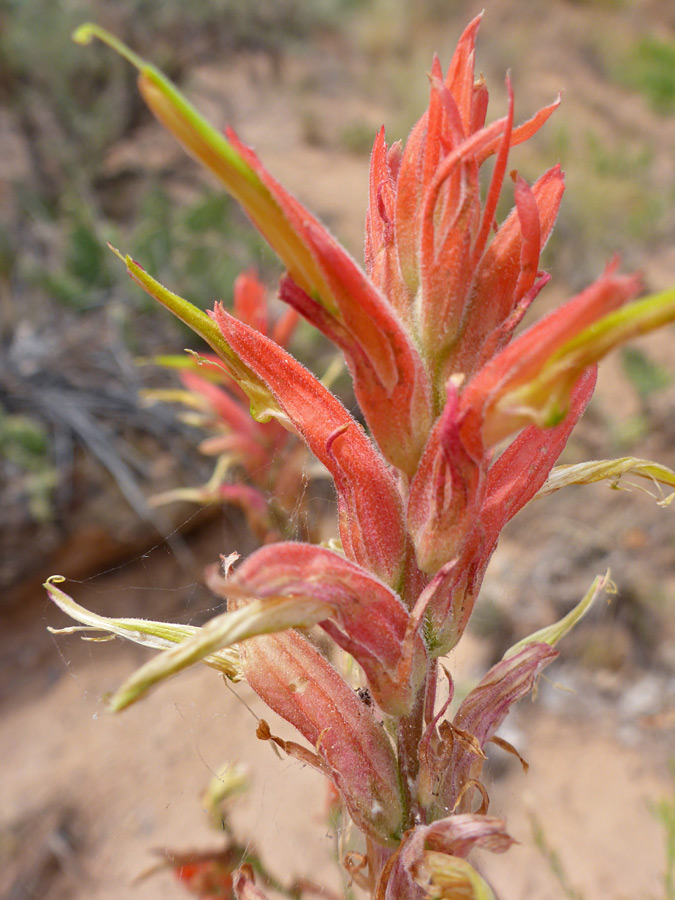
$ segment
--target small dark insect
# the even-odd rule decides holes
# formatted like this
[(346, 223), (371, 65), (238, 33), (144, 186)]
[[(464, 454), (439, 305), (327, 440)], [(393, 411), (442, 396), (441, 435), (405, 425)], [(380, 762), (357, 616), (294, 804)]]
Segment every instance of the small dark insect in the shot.
[(359, 698), (366, 706), (370, 707), (373, 705), (373, 701), (372, 697), (368, 688), (364, 687), (356, 688), (356, 692)]

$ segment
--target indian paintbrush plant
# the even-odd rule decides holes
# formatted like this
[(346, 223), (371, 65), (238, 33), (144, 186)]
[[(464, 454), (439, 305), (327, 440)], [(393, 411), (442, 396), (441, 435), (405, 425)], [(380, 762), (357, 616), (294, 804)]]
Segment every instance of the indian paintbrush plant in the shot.
[[(433, 59), (428, 107), (404, 144), (376, 136), (371, 158), (364, 268), (278, 183), (233, 132), (213, 129), (162, 74), (97, 26), (85, 25), (74, 36), (82, 44), (99, 37), (138, 67), (140, 93), (156, 117), (235, 197), (283, 263), (279, 297), (338, 346), (346, 360), (365, 427), (254, 318), (230, 313), (218, 302), (209, 315), (163, 286), (130, 257), (118, 254), (132, 279), (204, 338), (229, 379), (246, 395), (254, 421), (282, 426), (298, 438), (332, 476), (337, 498), (340, 546), (291, 541), (268, 543), (239, 564), (232, 550), (206, 574), (209, 586), (228, 608), (200, 628), (135, 619), (104, 618), (81, 608), (50, 579), (46, 587), (55, 603), (87, 629), (102, 630), (162, 650), (130, 677), (109, 701), (112, 711), (124, 709), (165, 678), (201, 661), (250, 686), (270, 708), (298, 731), (306, 743), (275, 737), (261, 719), (257, 734), (325, 775), (362, 839), (359, 865), (349, 865), (354, 879), (377, 900), (494, 896), (467, 858), (474, 847), (502, 853), (513, 843), (503, 819), (488, 815), (488, 790), (480, 779), (489, 741), (508, 746), (496, 733), (512, 705), (532, 690), (540, 673), (558, 656), (555, 646), (608, 585), (607, 575), (596, 578), (583, 599), (563, 620), (515, 644), (448, 716), (454, 684), (440, 662), (462, 639), (502, 529), (530, 500), (572, 484), (619, 480), (627, 471), (657, 484), (675, 485), (675, 473), (650, 461), (628, 458), (554, 467), (593, 393), (598, 360), (624, 341), (675, 320), (675, 289), (641, 299), (641, 278), (620, 273), (614, 260), (592, 285), (524, 331), (517, 326), (550, 277), (540, 269), (540, 255), (554, 225), (564, 189), (564, 174), (556, 164), (532, 184), (510, 171), (515, 207), (498, 226), (496, 208), (507, 174), (510, 148), (531, 138), (556, 110), (558, 99), (522, 124), (514, 125), (514, 97), (507, 77), (507, 114), (486, 125), (488, 93), (484, 80), (474, 76), (474, 48), (480, 16), (464, 30), (446, 73)], [(354, 662), (347, 676), (305, 634), (316, 625)], [(264, 896), (246, 865), (233, 875), (235, 893), (246, 900)], [(482, 200), (480, 171), (490, 159), (493, 165)]]
[[(147, 402), (159, 401), (182, 404), (186, 411), (180, 416), (184, 422), (201, 428), (210, 434), (199, 445), (200, 452), (216, 459), (213, 474), (205, 486), (176, 488), (155, 496), (151, 501), (155, 506), (182, 500), (202, 505), (219, 502), (239, 507), (243, 512), (250, 530), (262, 543), (283, 538), (298, 518), (298, 499), (303, 493), (308, 452), (304, 444), (277, 421), (259, 422), (249, 415), (247, 396), (215, 357), (163, 356), (150, 361), (179, 371), (182, 389), (144, 390), (143, 395)], [(234, 315), (241, 321), (263, 334), (268, 335), (268, 307), (265, 288), (253, 271), (240, 273), (233, 286)], [(286, 346), (299, 319), (296, 311), (290, 308), (272, 327), (270, 336), (279, 346)]]

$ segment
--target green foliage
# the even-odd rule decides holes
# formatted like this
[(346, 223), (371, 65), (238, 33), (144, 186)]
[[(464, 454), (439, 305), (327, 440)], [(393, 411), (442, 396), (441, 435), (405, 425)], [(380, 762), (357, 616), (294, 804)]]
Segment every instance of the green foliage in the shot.
[(589, 163), (596, 176), (609, 178), (620, 177), (625, 178), (628, 173), (633, 177), (637, 177), (649, 170), (654, 156), (652, 148), (644, 144), (630, 146), (624, 141), (615, 141), (609, 142), (593, 131), (588, 130), (585, 136), (585, 144)]
[(623, 347), (620, 353), (620, 360), (623, 371), (636, 393), (640, 402), (639, 412), (624, 419), (610, 423), (610, 432), (617, 448), (631, 448), (651, 433), (660, 428), (661, 424), (652, 407), (652, 397), (672, 384), (673, 378), (667, 369), (654, 361), (639, 347)]
[(569, 3), (576, 6), (581, 6), (589, 8), (606, 9), (612, 10), (616, 9), (620, 9), (626, 6), (626, 0), (568, 0)]
[(48, 440), (46, 430), (42, 424), (27, 416), (15, 415), (8, 415), (0, 407), (0, 453), (12, 463), (24, 469), (32, 469), (35, 465), (40, 463), (48, 449)]
[(577, 198), (579, 202), (583, 202), (590, 217), (600, 211), (605, 227), (609, 220), (616, 224), (610, 238), (616, 243), (617, 233), (623, 231), (626, 244), (635, 239), (641, 239), (646, 234), (653, 234), (665, 210), (664, 196), (654, 190), (650, 182), (651, 149), (645, 145), (637, 144), (633, 146), (621, 141), (608, 142), (602, 139), (592, 130), (585, 135), (586, 154), (588, 159), (590, 176), (584, 184), (582, 196)]
[(52, 494), (57, 482), (57, 474), (50, 460), (49, 436), (44, 425), (36, 419), (26, 415), (8, 414), (0, 404), (0, 469), (12, 483), (15, 491), (25, 496), (32, 519), (41, 522), (48, 521), (52, 513)]
[(134, 16), (152, 16), (155, 28), (169, 28), (186, 27), (193, 31), (202, 27), (215, 28), (230, 40), (240, 46), (250, 45), (272, 47), (302, 39), (317, 29), (336, 27), (344, 14), (361, 4), (365, 0), (315, 0), (310, 4), (302, 0), (258, 0), (254, 4), (247, 0), (212, 0), (208, 3), (187, 5), (183, 0), (164, 0), (160, 5), (154, 0), (132, 0), (129, 6), (134, 8)]
[(642, 400), (646, 400), (650, 395), (667, 387), (672, 383), (672, 377), (666, 369), (651, 360), (643, 351), (636, 347), (624, 347), (621, 352), (621, 363), (626, 375)]
[[(113, 25), (117, 33), (126, 38), (133, 34), (135, 47), (142, 54), (153, 48), (155, 60), (175, 68), (178, 53), (190, 52), (190, 39), (206, 44), (208, 49), (235, 50), (245, 48), (274, 52), (305, 38), (317, 30), (339, 28), (348, 12), (365, 4), (365, 0), (314, 0), (311, 4), (301, 0), (212, 0), (208, 3), (187, 4), (182, 0), (128, 0), (113, 13), (106, 0), (72, 0), (67, 4), (57, 4), (49, 0), (4, 0), (3, 27), (0, 39), (7, 70), (30, 72), (33, 78), (37, 68), (45, 81), (55, 78), (57, 92), (73, 75), (86, 71), (97, 75), (97, 85), (82, 81), (78, 88), (94, 97), (94, 86), (100, 89), (110, 70), (110, 61), (95, 53), (81, 54), (64, 53), (73, 29), (87, 20)], [(92, 125), (105, 117), (98, 113), (105, 108), (110, 112), (111, 106), (101, 98), (80, 124), (93, 130)]]
[[(261, 244), (229, 201), (212, 191), (198, 191), (186, 210), (182, 197), (179, 212), (158, 184), (164, 172), (148, 175), (145, 167), (111, 176), (102, 173), (103, 161), (109, 148), (147, 116), (137, 95), (133, 72), (112, 54), (73, 51), (72, 30), (88, 18), (111, 23), (120, 37), (132, 36), (137, 51), (150, 55), (175, 77), (191, 59), (179, 53), (198, 55), (200, 60), (247, 48), (267, 53), (275, 60), (285, 47), (317, 30), (342, 27), (343, 19), (362, 0), (319, 0), (309, 5), (300, 0), (220, 0), (188, 6), (181, 0), (130, 0), (113, 13), (105, 0), (72, 0), (65, 7), (48, 0), (4, 0), (0, 33), (0, 98), (4, 93), (25, 142), (29, 174), (12, 185), (18, 220), (36, 224), (38, 238), (27, 247), (12, 239), (0, 251), (19, 281), (32, 295), (38, 286), (43, 310), (50, 299), (76, 310), (89, 309), (103, 301), (120, 281), (118, 267), (105, 245), (106, 240), (123, 245), (132, 238), (137, 256), (150, 266), (188, 275), (187, 284), (197, 302), (204, 305), (227, 298), (234, 275), (254, 262), (265, 267), (271, 255), (262, 256)], [(122, 225), (134, 220), (135, 234), (118, 237)], [(22, 227), (2, 222), (0, 232), (17, 235)]]
[(612, 253), (619, 252), (627, 266), (636, 265), (648, 234), (652, 241), (667, 239), (671, 228), (671, 212), (675, 191), (659, 182), (654, 149), (640, 132), (628, 138), (609, 139), (598, 128), (582, 128), (572, 119), (566, 119), (563, 106), (557, 128), (553, 129), (548, 152), (556, 155), (567, 174), (567, 190), (557, 225), (546, 252), (559, 272), (563, 271), (573, 284), (596, 274)]
[(33, 160), (39, 167), (39, 185), (52, 202), (58, 190), (58, 181), (84, 177), (93, 170), (101, 152), (124, 128), (135, 100), (132, 90), (133, 82), (124, 66), (117, 60), (110, 62), (94, 55), (72, 53), (71, 33), (74, 27), (91, 14), (91, 6), (82, 0), (75, 0), (65, 6), (45, 0), (9, 0), (0, 31), (0, 84), (7, 94), (11, 106), (18, 114), (28, 134), (37, 143), (32, 148)]
[(345, 123), (340, 132), (339, 137), (339, 143), (347, 151), (355, 154), (368, 156), (371, 152), (377, 128), (372, 125), (362, 120), (353, 120)]
[(55, 264), (48, 260), (44, 263), (36, 261), (31, 273), (31, 280), (40, 286), (52, 299), (76, 310), (84, 310), (103, 302), (107, 292), (115, 282), (112, 258), (102, 238), (96, 223), (91, 218), (91, 211), (84, 202), (78, 202), (63, 211), (61, 219), (63, 247)]
[(535, 845), (546, 863), (561, 889), (564, 896), (570, 900), (586, 900), (586, 895), (572, 884), (557, 849), (551, 845), (545, 831), (544, 825), (531, 809), (529, 814), (533, 840)]
[(653, 814), (659, 821), (663, 828), (665, 848), (665, 866), (663, 878), (663, 885), (664, 889), (663, 900), (675, 900), (675, 760), (671, 760), (670, 768), (673, 779), (673, 789), (670, 795), (662, 797), (659, 802), (652, 807)]
[[(186, 295), (202, 309), (210, 307), (219, 299), (230, 305), (234, 279), (244, 269), (253, 265), (272, 280), (278, 269), (274, 256), (229, 197), (206, 187), (197, 191), (190, 202), (174, 201), (159, 183), (150, 183), (139, 198), (135, 227), (121, 238), (118, 226), (108, 220), (92, 221), (90, 209), (84, 201), (68, 204), (61, 213), (62, 249), (54, 258), (34, 261), (27, 274), (32, 283), (40, 287), (52, 301), (78, 311), (84, 311), (110, 302), (110, 294), (120, 283), (124, 285), (119, 262), (106, 245), (106, 240), (125, 249), (133, 245), (135, 258), (150, 272), (166, 274), (168, 282), (179, 281), (185, 285)], [(157, 303), (133, 290), (126, 299), (136, 311), (160, 319)], [(143, 352), (133, 339), (134, 352)], [(184, 330), (172, 321), (169, 327)]]
[[(174, 202), (158, 184), (150, 188), (140, 204), (137, 227), (129, 240), (136, 258), (150, 271), (161, 274), (168, 282), (179, 281), (185, 286), (185, 293), (200, 308), (210, 307), (218, 299), (230, 304), (234, 279), (244, 269), (254, 264), (258, 270), (270, 274), (279, 270), (272, 253), (243, 216), (234, 202), (226, 195), (208, 188), (199, 191), (190, 203)], [(154, 311), (157, 305), (149, 299), (147, 306)]]
[(640, 39), (633, 47), (618, 70), (618, 76), (625, 85), (641, 92), (656, 112), (665, 115), (675, 114), (675, 42), (661, 39), (649, 35)]

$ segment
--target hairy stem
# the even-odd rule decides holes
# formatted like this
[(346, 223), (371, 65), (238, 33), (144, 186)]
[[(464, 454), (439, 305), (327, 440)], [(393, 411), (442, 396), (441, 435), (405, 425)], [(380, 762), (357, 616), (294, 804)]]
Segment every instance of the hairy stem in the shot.
[(432, 678), (431, 667), (436, 664), (430, 662), (430, 667), (416, 696), (410, 714), (399, 719), (397, 725), (397, 751), (401, 784), (407, 810), (407, 819), (404, 825), (404, 831), (423, 821), (423, 812), (420, 807), (417, 797), (417, 782), (419, 771), (419, 759), (418, 750), (425, 728), (425, 714), (427, 691), (427, 687)]

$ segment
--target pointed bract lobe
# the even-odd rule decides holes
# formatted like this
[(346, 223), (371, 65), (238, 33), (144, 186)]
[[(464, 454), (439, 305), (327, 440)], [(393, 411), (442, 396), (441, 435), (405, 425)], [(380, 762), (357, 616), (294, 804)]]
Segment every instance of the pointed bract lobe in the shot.
[(465, 29), (457, 43), (453, 56), (447, 71), (446, 84), (453, 95), (461, 121), (464, 132), (467, 136), (484, 126), (484, 117), (477, 113), (476, 84), (474, 80), (475, 60), (475, 46), (477, 34), (482, 20), (482, 12), (472, 20)]
[(124, 257), (117, 251), (111, 248), (126, 266), (129, 275), (139, 286), (169, 310), (209, 344), (216, 354), (227, 373), (245, 394), (249, 399), (254, 417), (261, 419), (278, 418), (286, 428), (292, 424), (284, 418), (282, 410), (275, 404), (273, 396), (262, 380), (255, 375), (237, 356), (224, 338), (213, 318), (190, 302), (169, 290), (145, 271), (140, 265), (128, 256)]
[[(558, 656), (558, 652), (545, 643), (531, 643), (507, 660), (503, 660), (492, 667), (476, 687), (468, 694), (458, 709), (453, 721), (455, 726), (474, 736), (480, 747), (484, 748), (489, 739), (494, 735), (514, 703), (525, 696), (531, 691), (540, 672)], [(464, 786), (471, 780), (479, 777), (484, 760), (462, 742), (455, 740), (452, 745), (449, 762), (440, 783), (437, 805), (434, 809), (435, 816), (441, 817), (453, 809), (460, 800), (459, 813), (471, 804), (471, 791), (463, 793)]]
[(401, 273), (394, 230), (397, 177), (400, 164), (401, 145), (399, 141), (388, 149), (385, 139), (384, 126), (378, 133), (372, 151), (370, 165), (370, 187), (369, 204), (366, 216), (366, 230), (364, 255), (367, 275), (385, 296), (410, 331), (411, 325), (411, 307), (412, 299)]
[[(61, 610), (82, 624), (71, 628), (61, 629), (48, 629), (54, 633), (98, 631), (123, 638), (154, 649), (164, 650), (181, 643), (198, 634), (199, 628), (194, 626), (131, 618), (117, 618), (100, 616), (82, 607), (55, 585), (64, 580), (61, 576), (52, 576), (44, 585), (50, 598)], [(225, 649), (203, 656), (203, 662), (221, 672), (233, 681), (241, 681), (242, 674), (237, 650)]]
[(543, 643), (553, 647), (587, 614), (594, 602), (600, 595), (604, 591), (608, 593), (616, 593), (616, 586), (609, 580), (609, 570), (605, 576), (597, 576), (581, 601), (568, 613), (561, 619), (553, 624), (540, 629), (527, 637), (519, 641), (507, 650), (502, 659), (507, 660), (516, 655), (529, 646)]
[[(612, 309), (559, 344), (547, 359), (539, 359), (537, 369), (527, 381), (518, 375), (515, 383), (504, 389), (494, 405), (494, 418), (486, 430), (490, 440), (531, 420), (549, 426), (561, 420), (567, 413), (570, 392), (580, 373), (600, 360), (612, 350), (629, 340), (675, 321), (675, 290), (669, 290), (642, 299), (630, 304), (614, 303)], [(639, 291), (640, 279), (626, 277), (616, 293), (624, 292), (624, 299), (630, 299)]]
[(210, 170), (241, 205), (273, 249), (277, 252), (294, 278), (307, 290), (317, 290), (329, 301), (328, 293), (315, 260), (304, 243), (302, 232), (298, 232), (289, 221), (289, 208), (284, 208), (257, 170), (259, 164), (254, 154), (241, 146), (231, 130), (226, 137), (207, 122), (168, 79), (151, 66), (143, 63), (138, 80), (139, 90), (149, 108), (165, 128), (174, 135), (187, 151)]
[(489, 447), (531, 422), (545, 428), (557, 424), (566, 416), (571, 391), (582, 372), (600, 357), (590, 354), (583, 364), (561, 369), (558, 385), (546, 383), (550, 393), (542, 391), (536, 396), (520, 395), (532, 385), (538, 385), (537, 378), (555, 358), (558, 351), (609, 312), (618, 308), (636, 295), (640, 288), (640, 279), (633, 276), (619, 276), (615, 274), (616, 265), (612, 265), (598, 281), (564, 305), (545, 317), (513, 341), (484, 366), (470, 381), (461, 395), (464, 440), (479, 454), (481, 447)]
[(254, 600), (236, 610), (228, 611), (211, 619), (193, 635), (150, 660), (134, 672), (115, 693), (110, 701), (110, 710), (120, 711), (138, 700), (157, 684), (213, 654), (258, 635), (279, 632), (294, 627), (310, 627), (326, 618), (332, 611), (331, 607), (312, 598), (302, 597), (272, 597), (265, 600)]
[[(623, 457), (618, 459), (586, 461), (582, 463), (557, 466), (552, 470), (536, 496), (541, 497), (554, 492), (565, 486), (591, 484), (603, 480), (608, 480), (612, 488), (621, 489), (621, 479), (627, 475), (633, 475), (650, 481), (654, 487), (660, 491), (661, 484), (675, 489), (675, 472), (661, 464), (648, 460), (631, 457)], [(669, 506), (675, 496), (674, 492), (658, 500), (660, 506)]]
[(532, 426), (525, 429), (487, 470), (483, 491), (482, 505), (470, 518), (472, 527), (466, 535), (453, 566), (443, 567), (438, 572), (433, 596), (427, 607), (428, 636), (433, 635), (431, 654), (437, 656), (447, 653), (457, 644), (467, 625), (479, 592), (485, 572), (502, 530), (507, 523), (539, 490), (564, 448), (571, 433), (591, 398), (596, 380), (596, 368), (591, 366), (580, 379), (571, 396), (569, 414), (562, 423), (548, 430)]
[(468, 379), (476, 369), (485, 364), (507, 343), (526, 308), (521, 308), (519, 317), (511, 316), (531, 291), (536, 281), (540, 254), (552, 230), (564, 189), (564, 177), (560, 167), (556, 166), (543, 175), (531, 188), (519, 177), (516, 186), (516, 207), (502, 224), (485, 251), (476, 270), (468, 303), (466, 323), (461, 339), (445, 363), (446, 371), (461, 371)]
[(463, 443), (457, 415), (459, 403), (457, 390), (450, 380), (447, 386), (447, 399), (444, 409), (431, 434), (417, 473), (411, 484), (407, 514), (408, 529), (413, 539), (418, 564), (424, 572), (432, 574), (456, 555), (466, 535), (473, 527), (477, 511), (482, 500), (486, 461), (469, 453)]
[(496, 541), (506, 524), (540, 491), (592, 397), (597, 379), (597, 367), (591, 366), (580, 378), (571, 395), (569, 412), (561, 424), (548, 429), (543, 429), (533, 425), (523, 430), (507, 447), (488, 471), (485, 499), (479, 515), (485, 531), (487, 545)]

